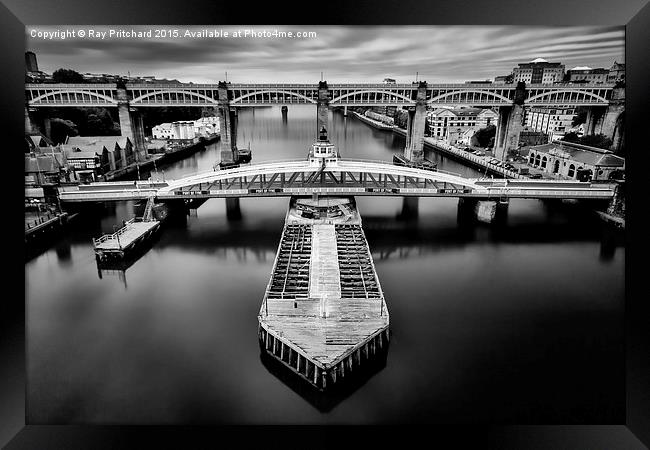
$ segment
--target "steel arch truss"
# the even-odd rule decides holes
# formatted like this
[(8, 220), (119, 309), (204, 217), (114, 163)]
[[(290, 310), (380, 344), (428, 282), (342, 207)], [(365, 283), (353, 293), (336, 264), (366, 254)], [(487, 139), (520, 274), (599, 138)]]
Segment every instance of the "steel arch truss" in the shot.
[(183, 106), (212, 105), (218, 104), (218, 91), (215, 89), (153, 89), (133, 88), (131, 91), (133, 98), (130, 102), (133, 106), (166, 106), (170, 105)]
[(318, 193), (348, 195), (452, 195), (478, 193), (486, 190), (471, 181), (458, 176), (432, 171), (399, 167), (390, 164), (370, 163), (341, 163), (323, 169), (305, 164), (295, 164), (291, 167), (283, 168), (272, 164), (266, 165), (251, 166), (245, 169), (232, 169), (194, 176), (172, 182), (158, 193), (160, 198), (173, 198), (178, 196), (205, 197), (278, 195), (276, 196)]
[(612, 90), (604, 87), (596, 87), (594, 88), (585, 88), (581, 89), (575, 88), (563, 88), (565, 89), (552, 88), (540, 89), (532, 88), (527, 91), (527, 99), (523, 102), (527, 105), (571, 105), (575, 106), (586, 105), (608, 105)]
[(255, 90), (250, 91), (239, 89), (233, 89), (235, 97), (231, 102), (232, 105), (257, 105), (276, 104), (317, 103), (317, 90), (311, 89), (304, 89), (298, 88), (294, 90), (275, 90), (271, 89)]
[(431, 91), (431, 98), (426, 102), (429, 104), (468, 104), (477, 106), (502, 105), (511, 105), (513, 102), (514, 88), (505, 88), (479, 89), (443, 89)]
[(97, 106), (117, 106), (117, 101), (115, 90), (108, 87), (101, 86), (97, 88), (91, 85), (73, 86), (61, 88), (54, 85), (41, 84), (34, 87), (26, 87), (26, 98), (30, 106), (86, 106), (90, 107)]

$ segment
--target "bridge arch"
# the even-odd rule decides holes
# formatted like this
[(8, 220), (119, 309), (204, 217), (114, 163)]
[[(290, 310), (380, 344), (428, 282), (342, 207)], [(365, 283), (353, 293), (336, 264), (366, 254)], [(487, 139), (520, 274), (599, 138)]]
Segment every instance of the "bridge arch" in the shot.
[(296, 92), (281, 90), (264, 90), (260, 91), (256, 91), (245, 94), (231, 100), (230, 104), (235, 104), (242, 101), (244, 99), (253, 96), (261, 94), (273, 93), (280, 94), (284, 94), (301, 98), (306, 100), (312, 103), (317, 103), (316, 101), (304, 95), (300, 94)]
[(555, 89), (535, 95), (526, 99), (523, 103), (527, 104), (531, 103), (535, 100), (541, 99), (545, 97), (550, 97), (556, 94), (563, 93), (570, 93), (583, 94), (598, 100), (604, 103), (609, 103), (609, 100), (603, 97), (588, 91), (575, 89)]
[(197, 92), (181, 90), (165, 90), (163, 91), (157, 91), (149, 92), (133, 99), (129, 102), (133, 105), (141, 102), (145, 99), (153, 96), (173, 93), (186, 95), (200, 99), (206, 100), (209, 103), (217, 104), (219, 102), (217, 100)]
[(378, 89), (371, 89), (369, 90), (360, 90), (347, 93), (334, 98), (330, 102), (330, 104), (334, 104), (334, 103), (350, 96), (367, 93), (377, 93), (397, 97), (402, 99), (409, 103), (415, 104), (415, 100), (413, 100), (406, 96), (389, 91), (382, 90)]
[(495, 100), (502, 101), (510, 104), (514, 101), (502, 95), (494, 93), (494, 92), (478, 90), (458, 90), (449, 92), (433, 97), (426, 102), (429, 104), (433, 103), (447, 97), (465, 93), (475, 93), (491, 97)]
[(92, 91), (83, 90), (75, 89), (69, 89), (65, 90), (56, 90), (52, 91), (31, 99), (29, 102), (31, 104), (35, 104), (49, 97), (55, 97), (59, 95), (68, 94), (86, 94), (97, 99), (105, 100), (107, 102), (113, 104), (117, 104), (117, 100), (105, 95)]
[[(167, 185), (158, 191), (162, 194), (170, 194), (194, 186), (222, 182), (233, 186), (239, 184), (240, 179), (246, 177), (245, 183), (251, 182), (252, 177), (259, 177), (264, 176), (275, 179), (282, 176), (285, 180), (302, 173), (314, 173), (319, 171), (319, 167), (311, 166), (308, 161), (295, 161), (262, 163), (238, 168), (205, 172), (176, 180), (169, 181)], [(389, 163), (354, 160), (338, 160), (338, 162), (326, 168), (325, 171), (339, 176), (342, 172), (356, 174), (367, 174), (370, 178), (379, 174), (390, 177), (400, 176), (403, 180), (407, 178), (436, 183), (448, 183), (465, 189), (484, 190), (485, 188), (476, 184), (475, 180), (449, 173), (397, 166)], [(347, 186), (351, 188), (361, 188), (366, 187), (367, 182), (360, 179), (351, 183), (346, 179)], [(308, 187), (319, 188), (331, 186), (327, 181), (325, 185), (313, 181)], [(286, 184), (284, 187), (293, 187)]]

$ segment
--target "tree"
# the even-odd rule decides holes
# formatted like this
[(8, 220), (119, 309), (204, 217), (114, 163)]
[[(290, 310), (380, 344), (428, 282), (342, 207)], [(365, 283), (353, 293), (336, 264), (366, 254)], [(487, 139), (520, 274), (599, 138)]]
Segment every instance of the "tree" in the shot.
[(580, 136), (575, 132), (569, 132), (568, 134), (567, 132), (561, 140), (568, 142), (579, 143), (580, 139)]
[(67, 136), (75, 136), (79, 135), (77, 125), (72, 121), (59, 118), (50, 119), (50, 131), (51, 139), (54, 144), (60, 144), (65, 142)]
[(577, 126), (586, 122), (587, 114), (588, 112), (586, 108), (578, 108), (574, 117), (572, 121), (572, 125), (573, 127)]
[(570, 132), (565, 135), (562, 139), (563, 141), (577, 143), (583, 145), (605, 149), (610, 149), (613, 143), (611, 139), (606, 136), (602, 134), (592, 135), (587, 135), (580, 137), (574, 132)]
[(216, 116), (218, 115), (215, 107), (209, 106), (207, 107), (202, 107), (201, 110), (201, 117), (211, 117)]
[(402, 128), (406, 128), (408, 121), (408, 111), (404, 110), (398, 110), (394, 118), (395, 122), (396, 125)]
[(60, 68), (53, 72), (52, 77), (54, 83), (84, 83), (85, 81), (84, 77), (79, 73), (71, 69), (66, 69)]
[(585, 135), (580, 139), (580, 143), (584, 145), (605, 149), (609, 149), (613, 143), (611, 139), (606, 136), (602, 134), (598, 134), (596, 135)]
[(478, 144), (478, 146), (485, 148), (494, 145), (494, 138), (496, 134), (496, 126), (491, 124), (484, 128), (479, 129), (474, 135)]

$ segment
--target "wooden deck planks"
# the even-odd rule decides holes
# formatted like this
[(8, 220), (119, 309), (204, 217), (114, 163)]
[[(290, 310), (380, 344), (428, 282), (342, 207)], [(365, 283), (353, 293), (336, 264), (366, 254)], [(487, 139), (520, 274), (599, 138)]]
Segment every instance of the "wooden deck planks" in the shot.
[(159, 222), (155, 221), (151, 221), (147, 222), (133, 222), (126, 225), (126, 230), (120, 234), (119, 239), (109, 239), (101, 243), (96, 245), (96, 249), (107, 251), (123, 249), (130, 247), (135, 242), (145, 234), (159, 225)]
[[(309, 281), (308, 298), (287, 299), (275, 298), (267, 294), (259, 315), (260, 324), (265, 328), (322, 368), (330, 368), (356, 351), (372, 337), (387, 329), (389, 322), (388, 310), (376, 275), (366, 240), (360, 224), (345, 225), (345, 229), (339, 230), (339, 225), (317, 223), (313, 225), (301, 225), (311, 228), (311, 233), (304, 233), (311, 238), (311, 254), (309, 262)], [(341, 264), (350, 260), (352, 269), (341, 273)], [(342, 294), (342, 279), (346, 280), (346, 294)], [(336, 239), (344, 239), (344, 246), (338, 247)], [(286, 276), (286, 265), (281, 265), (275, 271), (284, 270)], [(278, 254), (288, 248), (280, 246)], [(273, 273), (272, 279), (279, 274)]]

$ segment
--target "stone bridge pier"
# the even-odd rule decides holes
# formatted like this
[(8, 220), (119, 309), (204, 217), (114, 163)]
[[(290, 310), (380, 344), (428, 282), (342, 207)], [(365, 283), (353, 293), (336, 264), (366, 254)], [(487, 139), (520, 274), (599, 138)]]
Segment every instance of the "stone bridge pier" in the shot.
[(323, 127), (329, 132), (328, 125), (328, 111), (330, 99), (330, 95), (327, 83), (326, 81), (320, 81), (318, 87), (317, 110), (317, 122), (316, 137), (320, 132)]
[(397, 218), (401, 220), (413, 220), (418, 218), (419, 214), (419, 197), (409, 196), (404, 196), (402, 202), (402, 207), (401, 211), (398, 215)]
[(612, 91), (612, 95), (609, 105), (605, 107), (596, 106), (588, 108), (584, 126), (584, 135), (602, 134), (611, 139), (613, 143), (611, 149), (616, 152), (621, 149), (624, 144), (624, 118), (625, 88), (616, 88)]
[(611, 139), (613, 143), (611, 148), (614, 152), (620, 149), (623, 143), (624, 130), (625, 92), (625, 88), (615, 88), (612, 92), (610, 103), (606, 109), (599, 124), (599, 132)]
[(426, 117), (426, 96), (427, 82), (420, 82), (418, 86), (415, 108), (408, 109), (408, 116), (406, 134), (406, 145), (404, 151), (404, 157), (411, 161), (421, 161), (424, 157), (424, 136)]
[(240, 205), (240, 199), (237, 197), (229, 197), (225, 199), (226, 201), (226, 215), (228, 220), (233, 221), (242, 220), (242, 215)]
[(44, 135), (48, 138), (51, 138), (51, 129), (50, 120), (48, 116), (41, 111), (34, 108), (30, 109), (27, 105), (25, 108), (25, 133), (30, 134), (36, 133), (40, 133)]
[(470, 198), (459, 198), (458, 211), (458, 218), (459, 222), (468, 223), (472, 223), (481, 222), (491, 224), (502, 224), (506, 222), (507, 218), (507, 213), (509, 204), (508, 201), (492, 200), (482, 200)]
[(118, 87), (117, 92), (118, 108), (118, 112), (120, 127), (120, 132), (121, 136), (128, 137), (134, 145), (136, 161), (141, 162), (148, 158), (146, 149), (144, 128), (141, 114), (134, 108), (130, 107), (128, 94), (125, 87)]
[(520, 132), (523, 130), (525, 117), (524, 112), (524, 102), (526, 95), (525, 84), (521, 81), (516, 88), (512, 106), (503, 106), (499, 108), (499, 118), (498, 127), (496, 131), (494, 150), (495, 157), (502, 160), (506, 159), (508, 153), (518, 148), (519, 138)]
[(218, 87), (218, 114), (220, 119), (221, 161), (225, 163), (232, 163), (235, 159), (237, 148), (237, 124), (238, 120), (236, 110), (230, 107), (230, 101), (233, 93), (229, 90), (226, 82), (219, 82)]

